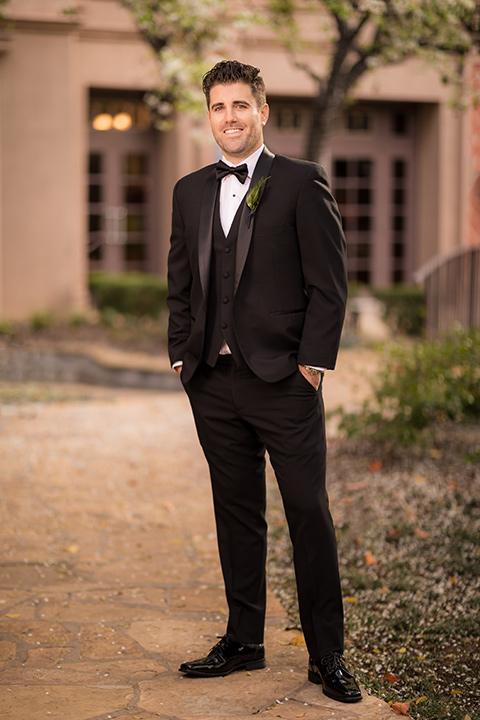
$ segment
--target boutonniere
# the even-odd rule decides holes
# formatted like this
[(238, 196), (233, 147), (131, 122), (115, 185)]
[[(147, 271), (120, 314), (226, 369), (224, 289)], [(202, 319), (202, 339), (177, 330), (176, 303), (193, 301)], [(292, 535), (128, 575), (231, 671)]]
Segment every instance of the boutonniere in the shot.
[(256, 185), (248, 191), (246, 198), (246, 203), (251, 211), (248, 225), (250, 226), (252, 219), (260, 200), (260, 196), (262, 189), (270, 177), (269, 175), (266, 179), (262, 177)]

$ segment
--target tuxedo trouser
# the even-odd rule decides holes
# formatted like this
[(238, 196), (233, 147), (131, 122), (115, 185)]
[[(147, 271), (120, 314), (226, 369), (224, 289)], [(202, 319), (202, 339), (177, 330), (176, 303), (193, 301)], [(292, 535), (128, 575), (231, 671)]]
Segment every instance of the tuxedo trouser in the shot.
[(269, 455), (282, 498), (292, 543), (301, 623), (310, 656), (317, 659), (333, 651), (343, 652), (343, 612), (335, 533), (325, 485), (326, 449), (324, 411), (321, 387), (317, 392), (299, 371), (279, 382), (268, 383), (258, 378), (246, 367), (238, 367), (229, 358), (212, 368), (203, 363), (185, 386), (191, 404), (199, 439), (209, 466), (212, 486), (219, 551), (229, 611), (227, 634), (242, 643), (263, 643), (266, 597), (265, 570), (267, 546), (265, 463), (265, 449)]

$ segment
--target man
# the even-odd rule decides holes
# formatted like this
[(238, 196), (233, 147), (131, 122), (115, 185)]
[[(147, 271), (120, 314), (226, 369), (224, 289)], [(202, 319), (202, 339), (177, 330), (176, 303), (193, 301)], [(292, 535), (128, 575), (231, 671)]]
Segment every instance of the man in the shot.
[(203, 83), (212, 135), (223, 152), (223, 160), (182, 178), (174, 189), (171, 246), (169, 257), (169, 354), (190, 399), (199, 439), (210, 468), (219, 550), (229, 610), (226, 634), (204, 658), (181, 664), (180, 672), (203, 677), (222, 676), (239, 669), (254, 669), (266, 666), (263, 641), (266, 594), (265, 449), (269, 454), (281, 492), (292, 540), (301, 620), (309, 655), (308, 680), (322, 685), (326, 695), (346, 703), (361, 700), (360, 689), (343, 662), (343, 614), (335, 535), (325, 487), (325, 428), (321, 387), (324, 369), (334, 369), (344, 316), (346, 297), (345, 243), (338, 211), (322, 169), (315, 164), (271, 154), (263, 145), (263, 129), (269, 114), (263, 81), (257, 68), (234, 61), (222, 61), (206, 74)]

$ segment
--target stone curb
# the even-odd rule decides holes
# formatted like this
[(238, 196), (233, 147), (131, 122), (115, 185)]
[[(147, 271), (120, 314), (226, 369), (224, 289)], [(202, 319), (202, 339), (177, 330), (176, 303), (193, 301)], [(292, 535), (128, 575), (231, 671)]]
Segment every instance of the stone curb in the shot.
[(49, 349), (34, 350), (25, 350), (12, 347), (0, 347), (0, 380), (10, 382), (54, 382), (81, 383), (111, 387), (118, 387), (172, 391), (180, 390), (181, 386), (176, 376), (171, 369), (165, 353), (154, 357), (145, 354), (128, 352), (93, 344), (64, 343), (53, 345)]

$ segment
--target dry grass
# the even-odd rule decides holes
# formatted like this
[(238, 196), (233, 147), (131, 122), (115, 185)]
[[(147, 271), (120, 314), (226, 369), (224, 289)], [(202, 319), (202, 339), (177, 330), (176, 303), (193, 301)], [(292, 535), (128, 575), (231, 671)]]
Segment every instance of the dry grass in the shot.
[[(347, 441), (336, 441), (329, 450), (329, 489), (332, 511), (336, 523), (345, 603), (347, 658), (362, 683), (375, 694), (391, 702), (410, 703), (408, 715), (425, 720), (479, 718), (480, 702), (480, 427), (476, 425), (444, 427), (435, 445), (427, 449), (402, 450), (385, 459), (373, 448)], [(270, 543), (269, 568), (270, 580), (295, 625), (299, 623), (289, 541), (277, 498), (272, 491), (270, 527), (275, 541)]]

